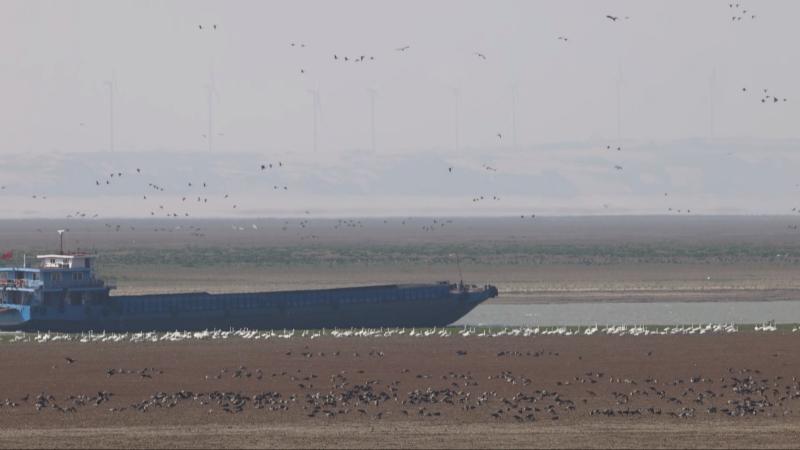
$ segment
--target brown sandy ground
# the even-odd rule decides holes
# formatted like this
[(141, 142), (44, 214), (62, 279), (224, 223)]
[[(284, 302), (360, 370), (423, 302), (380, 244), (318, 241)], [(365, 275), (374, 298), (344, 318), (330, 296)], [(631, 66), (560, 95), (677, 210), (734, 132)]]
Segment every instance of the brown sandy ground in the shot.
[(83, 344), (75, 342), (0, 345), (0, 447), (674, 447), (796, 447), (800, 439), (800, 335), (780, 332), (725, 335), (622, 337), (613, 336), (565, 337), (341, 338), (162, 342), (157, 344)]

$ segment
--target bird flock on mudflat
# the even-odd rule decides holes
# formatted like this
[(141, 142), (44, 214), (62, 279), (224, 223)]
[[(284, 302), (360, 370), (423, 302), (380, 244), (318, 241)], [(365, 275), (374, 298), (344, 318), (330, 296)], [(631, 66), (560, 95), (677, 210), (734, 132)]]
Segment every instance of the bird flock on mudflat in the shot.
[[(170, 369), (148, 367), (132, 368), (90, 368), (91, 363), (68, 355), (63, 357), (67, 364), (54, 364), (51, 369), (54, 376), (67, 377), (79, 372), (84, 379), (98, 378), (98, 387), (91, 393), (59, 394), (42, 390), (0, 400), (0, 413), (22, 411), (37, 414), (59, 413), (68, 415), (101, 414), (125, 415), (169, 411), (181, 414), (194, 410), (209, 415), (269, 414), (272, 419), (326, 421), (351, 417), (360, 420), (409, 420), (432, 421), (452, 419), (519, 423), (617, 419), (642, 417), (654, 420), (730, 420), (743, 417), (796, 417), (800, 403), (800, 379), (778, 368), (693, 365), (681, 375), (660, 373), (643, 368), (644, 375), (633, 376), (598, 367), (570, 349), (569, 354), (544, 347), (486, 349), (469, 347), (466, 339), (437, 351), (436, 364), (419, 367), (399, 351), (397, 356), (378, 341), (368, 349), (314, 349), (313, 339), (284, 341), (284, 349), (271, 348), (270, 367), (252, 367), (244, 364), (208, 368), (206, 373), (179, 376), (184, 388), (169, 380), (170, 390), (159, 389), (161, 377), (170, 377)], [(661, 355), (645, 346), (638, 354), (625, 357), (655, 362)], [(459, 361), (469, 357), (494, 361), (490, 364), (465, 369)], [(540, 373), (545, 364), (563, 366), (555, 377)], [(769, 357), (778, 362), (788, 355), (776, 351)], [(113, 392), (120, 386), (126, 386), (123, 392)], [(497, 341), (511, 346), (514, 341)]]

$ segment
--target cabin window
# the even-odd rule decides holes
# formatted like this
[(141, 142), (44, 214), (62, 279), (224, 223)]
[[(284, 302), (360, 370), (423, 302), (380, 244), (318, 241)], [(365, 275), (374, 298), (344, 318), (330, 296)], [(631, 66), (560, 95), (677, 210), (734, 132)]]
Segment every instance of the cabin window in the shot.
[(56, 282), (61, 281), (61, 273), (55, 272), (54, 273), (50, 273), (50, 277), (51, 281), (55, 281)]
[(73, 281), (79, 281), (83, 280), (83, 273), (81, 272), (74, 272), (73, 271), (72, 276)]

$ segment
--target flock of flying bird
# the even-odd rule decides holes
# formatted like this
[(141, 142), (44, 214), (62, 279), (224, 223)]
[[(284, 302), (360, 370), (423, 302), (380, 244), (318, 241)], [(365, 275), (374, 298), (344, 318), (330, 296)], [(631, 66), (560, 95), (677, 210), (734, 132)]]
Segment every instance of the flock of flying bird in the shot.
[[(187, 180), (186, 186), (178, 195), (185, 206), (188, 202), (203, 205), (213, 202), (223, 201), (232, 209), (237, 209), (239, 205), (227, 194), (217, 199), (203, 192), (209, 187), (206, 181), (196, 184)], [(190, 217), (189, 207), (169, 208), (163, 203), (156, 201), (148, 210), (150, 217)], [(355, 56), (349, 56), (333, 53), (333, 61), (358, 63), (375, 61), (375, 55), (359, 54)], [(744, 18), (755, 19), (756, 15), (739, 3), (729, 3), (729, 9), (734, 11), (733, 21), (740, 21)], [(784, 103), (789, 100), (785, 97), (776, 95), (765, 87), (761, 92), (760, 102), (764, 104)], [(121, 171), (110, 172), (106, 179), (98, 179), (94, 182), (97, 187), (108, 186), (121, 179), (125, 173)], [(283, 161), (260, 163), (260, 170), (265, 171), (284, 168)], [(484, 194), (472, 196), (472, 204), (488, 200), (500, 201), (501, 196)], [(67, 218), (98, 218), (99, 214), (86, 211), (77, 211), (73, 214), (69, 214)], [(613, 23), (629, 20), (629, 16), (606, 14), (604, 18)], [(159, 183), (149, 182), (146, 187), (152, 192), (165, 193), (165, 187)], [(199, 31), (216, 31), (219, 25), (214, 24), (198, 24)], [(272, 191), (288, 191), (290, 186), (283, 184), (272, 184)], [(298, 49), (306, 49), (307, 43), (291, 41), (288, 46)], [(488, 61), (487, 55), (480, 51), (474, 51), (473, 56), (482, 61)], [(393, 49), (398, 53), (405, 53), (411, 49), (411, 45), (404, 45)], [(622, 152), (622, 145), (607, 145), (605, 150)], [(489, 172), (497, 172), (497, 168), (482, 163), (482, 169)], [(31, 195), (32, 199), (47, 200), (48, 196), (40, 193)], [(623, 164), (619, 162), (613, 165), (613, 171), (623, 172)], [(668, 212), (692, 212), (687, 208), (680, 209), (669, 207)], [(569, 41), (569, 37), (561, 35), (556, 38), (565, 43)], [(141, 197), (146, 201), (154, 201), (146, 192)], [(496, 138), (502, 143), (503, 136), (502, 132), (496, 132)], [(142, 168), (135, 168), (135, 175), (142, 175)], [(752, 92), (746, 87), (742, 87), (741, 92), (745, 94)], [(447, 169), (448, 173), (454, 173), (454, 167), (450, 165)], [(429, 225), (423, 225), (422, 230), (435, 229)], [(526, 218), (529, 214), (521, 214), (520, 218)], [(199, 230), (191, 230), (201, 236)], [(305, 73), (305, 69), (301, 69), (301, 73)], [(530, 214), (531, 219), (536, 214)], [(119, 225), (113, 228), (120, 229)]]
[(732, 22), (741, 21), (744, 19), (748, 19), (752, 20), (756, 19), (756, 15), (753, 12), (746, 9), (739, 3), (729, 3), (729, 9), (732, 11), (733, 15), (731, 18)]

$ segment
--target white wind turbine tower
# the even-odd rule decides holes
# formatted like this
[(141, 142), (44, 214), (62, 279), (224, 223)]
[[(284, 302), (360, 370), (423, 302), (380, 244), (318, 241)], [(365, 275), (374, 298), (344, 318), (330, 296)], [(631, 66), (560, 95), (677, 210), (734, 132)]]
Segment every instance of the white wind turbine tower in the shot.
[(214, 101), (219, 102), (219, 94), (215, 86), (213, 67), (209, 66), (209, 83), (205, 86), (207, 91), (208, 114), (207, 133), (206, 138), (207, 136), (208, 148), (209, 152), (213, 151), (214, 125)]
[(454, 96), (454, 129), (455, 145), (455, 149), (458, 154), (460, 145), (460, 131), (459, 127), (460, 123), (460, 113), (461, 93), (459, 88), (454, 88), (452, 89)]
[(616, 83), (617, 110), (617, 142), (621, 141), (622, 135), (622, 112), (621, 108), (622, 98), (622, 87), (624, 83), (621, 61), (618, 64), (618, 75)]
[(115, 139), (114, 132), (114, 100), (115, 80), (115, 76), (113, 72), (112, 74), (111, 80), (105, 81), (105, 85), (108, 87), (109, 99), (109, 149), (112, 153), (114, 150)]
[(516, 149), (517, 147), (517, 99), (518, 89), (515, 83), (511, 88), (511, 96), (512, 104), (511, 102), (512, 124), (512, 140), (513, 148)]
[(312, 101), (313, 131), (313, 150), (315, 154), (318, 149), (318, 125), (320, 120), (321, 112), (320, 98), (319, 93), (319, 89), (310, 89), (306, 91), (312, 96)]
[(374, 154), (376, 151), (376, 147), (375, 124), (375, 104), (376, 90), (373, 88), (367, 88), (370, 98), (370, 103), (371, 125), (371, 150)]
[(717, 78), (716, 71), (716, 67), (713, 67), (709, 82), (709, 138), (713, 139), (715, 135), (715, 101), (716, 79)]

